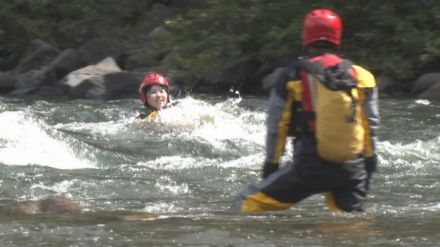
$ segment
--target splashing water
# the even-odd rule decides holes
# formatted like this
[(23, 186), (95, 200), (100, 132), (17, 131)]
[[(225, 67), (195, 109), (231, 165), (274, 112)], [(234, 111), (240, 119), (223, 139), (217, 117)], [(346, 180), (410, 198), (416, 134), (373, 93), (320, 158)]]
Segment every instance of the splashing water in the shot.
[(34, 119), (30, 116), (27, 116), (25, 112), (2, 112), (0, 115), (0, 124), (2, 127), (0, 130), (0, 139), (2, 143), (0, 150), (0, 162), (5, 164), (18, 165), (23, 165), (36, 164), (49, 166), (61, 169), (69, 169), (88, 168), (95, 167), (92, 163), (77, 157), (73, 150), (69, 145), (67, 140), (62, 140), (62, 136), (54, 137), (49, 135), (50, 130), (45, 130), (45, 125)]
[[(373, 177), (371, 193), (367, 202), (367, 211), (360, 215), (335, 215), (328, 212), (321, 195), (311, 197), (289, 210), (261, 215), (233, 215), (226, 213), (238, 192), (259, 181), (261, 165), (264, 159), (265, 119), (266, 98), (242, 98), (226, 99), (200, 96), (180, 99), (176, 105), (161, 111), (159, 119), (152, 123), (136, 120), (140, 103), (136, 100), (117, 100), (113, 101), (0, 98), (0, 246), (27, 246), (21, 242), (25, 238), (34, 245), (49, 245), (56, 242), (60, 245), (103, 246), (122, 245), (153, 246), (173, 245), (289, 246), (293, 244), (300, 246), (363, 246), (367, 245), (434, 246), (438, 243), (440, 171), (440, 102), (424, 100), (400, 100), (386, 99), (381, 101), (382, 126), (379, 132), (379, 170)], [(125, 210), (158, 214), (159, 218), (146, 222), (121, 222), (91, 215), (24, 217), (10, 216), (3, 208), (24, 200), (39, 199), (58, 194), (64, 194), (82, 202), (93, 210), (109, 212), (109, 216), (118, 216), (117, 210)], [(284, 160), (291, 159), (292, 151), (288, 148)]]

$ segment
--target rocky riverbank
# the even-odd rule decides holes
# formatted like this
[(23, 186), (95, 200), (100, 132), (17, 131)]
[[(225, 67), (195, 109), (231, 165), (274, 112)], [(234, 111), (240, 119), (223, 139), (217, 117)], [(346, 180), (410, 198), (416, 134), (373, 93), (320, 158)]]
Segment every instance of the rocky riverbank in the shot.
[[(24, 95), (28, 94), (44, 96), (65, 96), (75, 98), (113, 99), (136, 97), (139, 84), (145, 73), (151, 71), (167, 74), (169, 57), (162, 59), (152, 66), (140, 67), (127, 66), (127, 56), (131, 50), (115, 40), (103, 39), (93, 39), (80, 47), (61, 50), (42, 40), (37, 39), (31, 41), (25, 53), (18, 64), (12, 70), (0, 72), (0, 94)], [(272, 85), (281, 69), (277, 64), (266, 65), (266, 73), (261, 73), (263, 67), (249, 64), (240, 64), (227, 71), (215, 71), (211, 74), (205, 74), (195, 83), (180, 82), (170, 77), (171, 83), (176, 93), (182, 93), (185, 85), (194, 85), (190, 88), (186, 87), (185, 89), (193, 92), (224, 93), (230, 88), (240, 89), (253, 87), (250, 92), (264, 93)], [(393, 96), (406, 96), (430, 99), (440, 99), (440, 73), (428, 73), (421, 76), (413, 82), (401, 83), (396, 82), (384, 75), (378, 75), (377, 80), (381, 94)], [(150, 37), (157, 35), (166, 31), (157, 29), (150, 32)], [(157, 44), (152, 38), (147, 46), (152, 47)], [(172, 53), (167, 55), (172, 57)]]

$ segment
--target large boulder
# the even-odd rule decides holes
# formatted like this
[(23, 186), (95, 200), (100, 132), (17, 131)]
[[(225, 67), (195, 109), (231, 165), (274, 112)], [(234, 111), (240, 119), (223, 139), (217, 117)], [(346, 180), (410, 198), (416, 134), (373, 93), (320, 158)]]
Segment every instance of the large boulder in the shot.
[(63, 90), (56, 82), (63, 78), (67, 73), (75, 69), (79, 68), (79, 62), (77, 52), (73, 49), (69, 49), (60, 53), (46, 66), (42, 66), (16, 75), (15, 79), (16, 81), (15, 86), (15, 90), (12, 91), (12, 94), (27, 94), (34, 93), (40, 95), (64, 95)]
[(224, 70), (213, 68), (208, 70), (201, 75), (201, 79), (195, 88), (198, 92), (218, 93), (227, 92), (231, 89), (236, 90), (247, 93), (259, 91), (261, 87), (257, 82), (255, 78), (255, 72), (258, 68), (258, 64), (250, 61), (234, 65)]
[(62, 87), (49, 85), (41, 85), (36, 91), (32, 92), (33, 95), (46, 96), (65, 96), (66, 93)]
[(17, 66), (14, 70), (15, 74), (22, 74), (28, 71), (41, 69), (42, 67), (46, 67), (52, 62), (54, 58), (58, 56), (61, 51), (55, 47), (44, 41), (39, 39), (35, 39), (30, 42), (28, 47), (23, 57)]
[(60, 82), (61, 85), (70, 87), (71, 88), (75, 87), (81, 84), (85, 80), (91, 78), (101, 76), (106, 73), (118, 72), (122, 71), (113, 58), (108, 57), (95, 64), (90, 65), (77, 70), (70, 73)]
[(126, 57), (123, 45), (119, 41), (111, 39), (93, 39), (88, 41), (83, 45), (78, 48), (79, 59), (83, 65), (95, 64), (99, 62), (108, 57), (112, 57), (115, 60), (119, 67), (125, 67)]
[(78, 202), (72, 199), (62, 195), (58, 195), (56, 196), (52, 196), (44, 199), (33, 201), (28, 201), (22, 202), (15, 206), (11, 211), (16, 214), (28, 214), (59, 213), (80, 213), (84, 209), (82, 205)]
[(12, 74), (10, 73), (4, 72), (0, 72), (0, 93), (8, 93), (14, 90), (15, 86), (16, 80)]
[(418, 95), (423, 93), (430, 89), (430, 88), (436, 84), (440, 83), (440, 73), (426, 73), (428, 74), (424, 74), (417, 79), (414, 83), (411, 93), (413, 95)]
[(239, 90), (243, 93), (259, 93), (261, 90), (261, 85), (260, 81), (256, 78), (255, 73), (258, 69), (260, 65), (257, 61), (250, 61), (240, 63), (226, 70), (224, 74), (224, 80), (232, 84), (234, 90)]
[(42, 86), (46, 84), (51, 84), (55, 83), (56, 79), (49, 73), (47, 73), (47, 66), (39, 69), (34, 69), (18, 75), (14, 78), (16, 78), (15, 90), (10, 93), (19, 95), (32, 93), (38, 90)]
[(105, 99), (112, 99), (131, 98), (138, 97), (138, 90), (140, 83), (144, 77), (144, 73), (139, 73), (124, 71), (119, 72), (111, 73), (105, 75), (104, 78), (106, 92)]
[(66, 90), (68, 96), (76, 98), (112, 99), (127, 97), (131, 97), (137, 95), (137, 89), (144, 73), (137, 73), (122, 71), (116, 63), (114, 59), (109, 57), (94, 65), (90, 65), (70, 73), (63, 79), (60, 83)]
[(5, 56), (4, 57), (0, 57), (0, 71), (8, 71), (13, 69), (16, 65), (16, 64), (13, 57)]
[(61, 79), (69, 73), (81, 67), (81, 63), (79, 59), (79, 55), (78, 51), (72, 48), (71, 48), (61, 52), (49, 65), (48, 68), (49, 72), (54, 74), (55, 77), (59, 80)]
[(431, 99), (440, 100), (440, 81), (439, 81), (433, 85), (428, 89), (426, 90), (422, 93), (417, 96), (420, 98), (427, 99)]

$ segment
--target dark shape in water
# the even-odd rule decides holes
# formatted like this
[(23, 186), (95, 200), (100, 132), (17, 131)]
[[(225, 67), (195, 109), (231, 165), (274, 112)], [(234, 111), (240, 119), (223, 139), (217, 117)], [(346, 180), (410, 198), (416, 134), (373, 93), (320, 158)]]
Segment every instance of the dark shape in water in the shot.
[(30, 214), (53, 213), (79, 213), (83, 211), (83, 206), (78, 202), (72, 199), (62, 195), (58, 195), (56, 196), (52, 196), (44, 199), (33, 201), (28, 201), (19, 203), (13, 210), (14, 212), (24, 214)]
[(79, 214), (92, 218), (100, 220), (134, 221), (139, 220), (143, 220), (156, 218), (158, 216), (146, 212), (126, 211), (90, 211), (78, 202), (68, 197), (61, 195), (53, 196), (44, 199), (31, 201), (20, 202), (16, 206), (12, 208), (12, 212), (18, 214), (30, 215), (39, 214)]

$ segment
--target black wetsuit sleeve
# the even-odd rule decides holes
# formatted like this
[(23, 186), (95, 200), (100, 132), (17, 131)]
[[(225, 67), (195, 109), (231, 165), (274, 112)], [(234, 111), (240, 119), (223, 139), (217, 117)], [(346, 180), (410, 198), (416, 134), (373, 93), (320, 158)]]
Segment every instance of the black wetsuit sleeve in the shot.
[(295, 72), (293, 68), (286, 68), (283, 72), (279, 77), (277, 82), (270, 93), (268, 108), (266, 146), (266, 157), (265, 164), (270, 163), (278, 165), (280, 161), (280, 156), (283, 151), (287, 136), (279, 132), (284, 132), (279, 128), (288, 128), (291, 126), (282, 120), (284, 112), (288, 109), (293, 109), (289, 104), (293, 104), (293, 102), (288, 99), (288, 93), (287, 86), (288, 82), (295, 78)]

